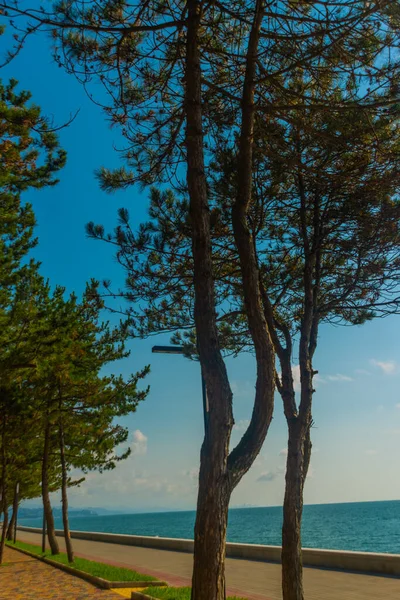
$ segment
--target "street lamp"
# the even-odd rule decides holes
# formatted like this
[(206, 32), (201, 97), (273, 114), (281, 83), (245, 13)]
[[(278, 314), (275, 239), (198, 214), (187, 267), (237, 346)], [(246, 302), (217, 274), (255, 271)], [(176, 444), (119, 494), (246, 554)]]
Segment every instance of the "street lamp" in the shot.
[[(201, 374), (202, 391), (203, 409), (204, 423), (204, 427), (205, 435), (207, 432), (209, 407), (207, 394), (206, 385), (203, 375)], [(185, 354), (184, 347), (178, 345), (174, 346), (152, 346), (152, 353), (177, 354)]]

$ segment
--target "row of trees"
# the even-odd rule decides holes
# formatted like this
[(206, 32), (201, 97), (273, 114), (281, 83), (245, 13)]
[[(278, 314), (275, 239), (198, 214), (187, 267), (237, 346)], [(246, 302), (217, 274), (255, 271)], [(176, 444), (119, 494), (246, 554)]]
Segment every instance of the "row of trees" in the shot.
[[(304, 485), (311, 457), (313, 379), (317, 372), (313, 361), (319, 337), (319, 326), (324, 323), (360, 325), (371, 319), (398, 313), (400, 306), (400, 204), (399, 200), (400, 150), (399, 126), (392, 114), (376, 115), (353, 109), (343, 114), (297, 114), (295, 124), (284, 124), (275, 118), (256, 124), (255, 141), (253, 203), (248, 221), (257, 262), (257, 273), (263, 312), (273, 344), (276, 360), (272, 364), (272, 383), (281, 397), (288, 428), (288, 451), (284, 505), (282, 558), (285, 599), (302, 595), (301, 530)], [(119, 210), (119, 223), (113, 232), (106, 234), (103, 226), (90, 223), (87, 228), (89, 236), (118, 248), (116, 256), (126, 273), (127, 288), (116, 292), (135, 304), (128, 312), (134, 336), (152, 335), (156, 332), (171, 331), (175, 343), (184, 345), (188, 356), (198, 357), (193, 309), (195, 301), (191, 247), (193, 228), (186, 201), (173, 194), (152, 188), (150, 202), (150, 220), (134, 232), (126, 209)], [(225, 353), (236, 355), (242, 351), (256, 351), (246, 313), (238, 252), (231, 220), (232, 200), (237, 180), (233, 154), (222, 145), (216, 164), (210, 166), (213, 182), (209, 192), (213, 199), (210, 221), (218, 335), (219, 342)], [(274, 403), (271, 396), (268, 403), (254, 404), (253, 427), (245, 433), (238, 447), (229, 453), (228, 462), (243, 459), (244, 449), (252, 445), (255, 436), (266, 436), (257, 429), (270, 423)], [(293, 368), (298, 361), (302, 383), (299, 392), (295, 391)], [(210, 527), (217, 526), (210, 510)], [(136, 309), (144, 303), (148, 306), (144, 312)], [(200, 500), (198, 510), (208, 510)], [(204, 559), (205, 569), (210, 563), (210, 557)]]
[[(80, 300), (74, 295), (67, 296), (63, 287), (52, 288), (39, 274), (39, 265), (27, 255), (37, 242), (32, 236), (35, 220), (31, 205), (23, 203), (21, 196), (27, 189), (54, 185), (56, 172), (65, 164), (65, 152), (60, 149), (57, 138), (38, 108), (29, 104), (29, 93), (16, 93), (16, 81), (11, 81), (7, 86), (0, 86), (0, 283), (1, 348), (0, 353), (0, 483), (3, 526), (0, 549), (0, 563), (3, 556), (6, 535), (11, 538), (15, 522), (19, 500), (42, 496), (50, 546), (53, 555), (59, 552), (49, 494), (61, 489), (64, 531), (69, 560), (73, 561), (73, 552), (69, 533), (67, 488), (82, 482), (71, 477), (72, 468), (81, 471), (110, 469), (130, 454), (129, 447), (117, 454), (116, 447), (128, 439), (128, 430), (115, 422), (115, 418), (131, 414), (147, 392), (138, 390), (138, 381), (146, 375), (148, 368), (125, 380), (120, 376), (102, 374), (103, 367), (129, 355), (125, 347), (127, 328), (122, 324), (112, 327), (101, 319), (102, 304), (98, 299), (96, 282), (90, 282)], [(13, 504), (12, 518), (9, 523), (9, 506)]]
[[(0, 3), (18, 32), (9, 59), (19, 52), (28, 36), (43, 28), (52, 31), (55, 61), (87, 86), (97, 79), (106, 90), (95, 101), (103, 103), (108, 119), (119, 126), (128, 143), (124, 155), (127, 165), (113, 173), (104, 168), (98, 172), (103, 189), (112, 190), (136, 184), (159, 186), (152, 191), (150, 221), (133, 232), (126, 209), (120, 211), (120, 223), (113, 234), (105, 235), (103, 226), (88, 225), (89, 234), (117, 245), (117, 258), (127, 271), (127, 287), (118, 293), (134, 304), (129, 313), (131, 334), (144, 336), (160, 331), (177, 332), (174, 340), (184, 339), (189, 353), (199, 357), (209, 399), (207, 429), (201, 452), (192, 591), (192, 600), (223, 600), (225, 596), (224, 558), (228, 508), (231, 492), (252, 465), (266, 437), (272, 416), (276, 388), (281, 396), (288, 425), (288, 449), (282, 555), (284, 600), (303, 600), (300, 527), (302, 515), (303, 491), (311, 454), (312, 401), (316, 350), (321, 322), (355, 323), (399, 311), (399, 254), (398, 149), (399, 62), (397, 53), (400, 7), (398, 0), (289, 1), (233, 0), (229, 2), (196, 0), (78, 2), (71, 0), (31, 11), (17, 1)], [(253, 414), (249, 426), (236, 448), (228, 451), (233, 422), (232, 393), (224, 361), (224, 352), (254, 351), (257, 368)], [(292, 365), (298, 358), (302, 385), (298, 399), (294, 391)]]

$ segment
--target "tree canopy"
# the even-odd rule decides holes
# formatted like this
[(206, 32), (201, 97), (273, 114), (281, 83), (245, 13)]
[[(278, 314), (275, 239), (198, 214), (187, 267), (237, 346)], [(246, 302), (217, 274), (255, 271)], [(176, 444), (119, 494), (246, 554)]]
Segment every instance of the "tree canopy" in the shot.
[[(267, 3), (263, 0), (207, 3), (201, 0), (128, 2), (124, 0), (81, 3), (74, 0), (30, 8), (18, 1), (0, 3), (8, 23), (17, 30), (14, 47), (10, 49), (9, 60), (21, 50), (27, 37), (43, 29), (52, 31), (56, 63), (77, 77), (92, 98), (102, 105), (110, 122), (120, 127), (127, 143), (122, 155), (125, 164), (118, 170), (99, 169), (101, 185), (109, 191), (135, 184), (170, 184), (179, 202), (163, 188), (153, 194), (153, 211), (163, 222), (145, 225), (138, 235), (130, 230), (126, 211), (120, 211), (121, 225), (110, 241), (116, 245), (129, 274), (127, 299), (148, 298), (142, 314), (134, 314), (133, 330), (143, 333), (163, 329), (195, 326), (195, 342), (207, 390), (209, 411), (201, 458), (195, 538), (192, 600), (223, 600), (225, 596), (224, 562), (228, 504), (233, 489), (253, 463), (265, 439), (272, 418), (275, 382), (281, 391), (286, 381), (285, 412), (289, 418), (288, 504), (293, 509), (284, 525), (284, 600), (302, 600), (300, 527), (303, 485), (309, 462), (313, 365), (319, 322), (330, 315), (354, 323), (371, 317), (371, 303), (396, 290), (396, 276), (392, 283), (382, 255), (389, 249), (396, 255), (395, 228), (386, 235), (380, 226), (391, 221), (397, 210), (392, 182), (384, 185), (388, 198), (373, 198), (378, 186), (347, 149), (335, 145), (345, 128), (335, 118), (358, 109), (374, 120), (395, 114), (399, 101), (398, 29), (400, 16), (399, 1), (367, 2), (360, 0)], [(233, 423), (232, 392), (222, 353), (229, 339), (234, 350), (242, 338), (254, 351), (257, 364), (254, 405), (250, 424), (237, 448), (228, 452)], [(292, 329), (298, 332), (302, 388), (299, 408), (294, 402), (291, 377)], [(323, 151), (330, 166), (319, 163), (320, 134), (332, 145), (332, 155)], [(365, 180), (366, 212), (357, 211), (361, 190), (358, 179), (361, 173)], [(275, 354), (286, 359), (281, 381), (276, 373)], [(341, 192), (331, 174), (342, 175), (341, 161), (345, 161)], [(341, 302), (333, 310), (334, 286), (339, 286)], [(377, 254), (372, 256), (365, 244), (379, 241)], [(309, 164), (320, 169), (324, 176), (310, 175)], [(175, 298), (187, 311), (180, 315), (173, 303)], [(148, 279), (154, 274), (158, 289), (152, 291)], [(102, 229), (91, 226), (89, 232), (102, 238)], [(169, 228), (166, 243), (157, 228)], [(343, 194), (346, 206), (346, 222), (339, 199)], [(356, 267), (358, 259), (364, 268), (361, 280)], [(321, 215), (329, 217), (336, 226), (321, 222)], [(315, 122), (316, 141), (308, 139)], [(179, 297), (187, 288), (189, 296), (182, 301)], [(103, 84), (99, 94), (92, 82)], [(356, 251), (349, 247), (350, 242), (359, 244)]]
[(53, 287), (40, 276), (38, 263), (29, 255), (37, 242), (34, 236), (35, 219), (32, 206), (23, 202), (23, 194), (29, 189), (56, 185), (55, 174), (65, 165), (66, 153), (60, 148), (57, 136), (36, 106), (30, 104), (30, 94), (16, 91), (17, 81), (11, 81), (7, 86), (0, 86), (0, 242), (2, 258), (0, 266), (0, 464), (1, 510), (4, 514), (0, 554), (2, 559), (8, 520), (8, 507), (14, 494), (14, 519), (19, 500), (43, 495), (49, 538), (53, 551), (57, 551), (49, 493), (62, 488), (63, 512), (66, 536), (70, 545), (67, 515), (67, 488), (84, 481), (70, 476), (70, 472), (111, 469), (130, 454), (130, 447), (124, 447), (130, 431), (115, 420), (135, 411), (138, 403), (146, 397), (148, 389), (139, 390), (139, 382), (148, 374), (148, 367), (126, 378), (119, 375), (104, 373), (104, 367), (130, 355), (125, 345), (128, 333), (126, 324), (122, 322), (113, 325), (103, 320), (103, 304), (98, 298), (96, 281), (89, 282), (81, 300), (74, 294), (67, 295), (65, 287)]

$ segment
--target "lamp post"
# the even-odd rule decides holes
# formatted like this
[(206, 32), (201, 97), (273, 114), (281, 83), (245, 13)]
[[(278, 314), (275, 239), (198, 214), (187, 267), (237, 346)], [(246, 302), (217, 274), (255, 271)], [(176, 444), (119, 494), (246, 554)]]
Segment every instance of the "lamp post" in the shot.
[[(203, 375), (201, 375), (202, 391), (203, 408), (204, 424), (204, 428), (205, 434), (207, 434), (208, 424), (208, 419), (209, 407), (207, 394), (206, 385)], [(152, 346), (152, 353), (175, 354), (184, 354), (184, 347), (176, 345), (176, 346), (171, 345), (169, 346)]]

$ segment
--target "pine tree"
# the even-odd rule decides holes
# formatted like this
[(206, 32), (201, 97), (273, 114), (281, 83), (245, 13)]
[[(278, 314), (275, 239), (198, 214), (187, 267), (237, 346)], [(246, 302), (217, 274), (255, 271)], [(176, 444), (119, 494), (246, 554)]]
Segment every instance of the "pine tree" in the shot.
[(0, 266), (0, 306), (7, 306), (10, 302), (8, 293), (12, 295), (13, 287), (21, 277), (27, 277), (30, 269), (34, 269), (34, 263), (24, 263), (24, 259), (37, 242), (33, 235), (35, 220), (31, 205), (21, 203), (20, 194), (31, 188), (38, 189), (56, 184), (55, 173), (65, 165), (66, 154), (59, 146), (57, 138), (37, 106), (30, 104), (31, 95), (27, 92), (16, 93), (17, 80), (12, 80), (6, 85), (0, 82), (0, 238), (2, 260)]
[(46, 119), (42, 117), (39, 108), (29, 104), (30, 94), (25, 92), (16, 93), (17, 81), (13, 80), (7, 85), (0, 84), (0, 255), (0, 358), (1, 470), (2, 500), (4, 516), (2, 536), (0, 546), (0, 563), (2, 559), (8, 519), (8, 467), (9, 457), (8, 444), (10, 439), (9, 426), (18, 405), (15, 400), (15, 382), (25, 376), (26, 371), (34, 368), (39, 349), (47, 345), (52, 332), (44, 326), (42, 316), (38, 309), (37, 298), (47, 293), (45, 284), (38, 273), (38, 264), (27, 257), (28, 252), (37, 244), (32, 234), (35, 221), (31, 205), (21, 203), (20, 194), (30, 188), (38, 188), (55, 184), (54, 174), (64, 165), (66, 157), (64, 151), (60, 149), (55, 134), (51, 132)]
[[(321, 323), (361, 325), (369, 320), (400, 312), (400, 278), (399, 129), (396, 114), (391, 111), (379, 116), (367, 111), (321, 112), (295, 111), (287, 123), (272, 117), (257, 119), (251, 208), (248, 220), (256, 254), (263, 309), (279, 364), (274, 380), (282, 398), (289, 434), (283, 533), (283, 588), (285, 597), (303, 597), (301, 549), (301, 524), (304, 486), (311, 456), (312, 400), (316, 373), (314, 359)], [(127, 209), (119, 210), (119, 222), (113, 234), (106, 234), (103, 227), (90, 224), (87, 231), (92, 237), (117, 246), (117, 259), (126, 272), (126, 289), (120, 291), (132, 304), (129, 314), (133, 335), (144, 337), (157, 331), (174, 332), (173, 342), (184, 345), (189, 356), (197, 357), (195, 323), (192, 315), (195, 292), (193, 282), (193, 260), (190, 250), (193, 224), (187, 214), (187, 201), (153, 188), (150, 200), (150, 219), (136, 232), (131, 228)], [(236, 158), (227, 144), (222, 142), (213, 166), (213, 182), (210, 192), (213, 202), (210, 217), (217, 318), (220, 344), (228, 355), (255, 349), (247, 321), (238, 253), (231, 221), (231, 212), (237, 186)], [(296, 395), (292, 364), (297, 353), (300, 361), (301, 391)]]
[(100, 316), (103, 306), (96, 294), (96, 283), (92, 281), (80, 303), (74, 295), (64, 300), (64, 290), (58, 289), (50, 302), (53, 328), (58, 341), (51, 346), (51, 353), (38, 365), (33, 386), (33, 396), (41, 406), (40, 415), (43, 436), (42, 493), (50, 545), (53, 554), (59, 553), (49, 497), (48, 471), (55, 464), (61, 478), (62, 506), (65, 539), (69, 561), (73, 562), (73, 551), (69, 533), (67, 488), (83, 481), (73, 482), (67, 474), (71, 468), (83, 471), (113, 469), (117, 462), (130, 456), (129, 449), (119, 455), (115, 452), (116, 447), (126, 441), (128, 436), (128, 429), (115, 423), (115, 418), (128, 415), (135, 411), (138, 403), (146, 397), (147, 390), (141, 391), (137, 389), (138, 383), (148, 372), (148, 367), (126, 380), (121, 376), (100, 374), (103, 367), (130, 355), (124, 347), (128, 331), (124, 322), (112, 328), (108, 323), (102, 322)]
[[(273, 114), (283, 119), (295, 109), (344, 109), (362, 105), (379, 109), (398, 102), (398, 65), (390, 49), (396, 45), (396, 28), (399, 23), (399, 2), (371, 3), (360, 0), (320, 5), (308, 2), (285, 2), (271, 5), (261, 0), (205, 3), (201, 0), (135, 3), (113, 0), (102, 3), (56, 3), (49, 9), (29, 10), (21, 2), (1, 3), (9, 17), (27, 18), (27, 36), (43, 27), (52, 29), (56, 61), (86, 83), (96, 77), (104, 86), (108, 101), (101, 97), (108, 118), (120, 127), (128, 143), (125, 155), (127, 166), (113, 173), (105, 169), (101, 173), (103, 188), (111, 190), (139, 182), (145, 185), (169, 181), (177, 191), (188, 191), (194, 287), (194, 315), (197, 347), (210, 404), (208, 427), (202, 450), (195, 541), (192, 600), (222, 600), (225, 596), (224, 559), (228, 503), (232, 490), (252, 464), (263, 443), (272, 416), (274, 385), (274, 346), (263, 307), (262, 293), (249, 221), (252, 207), (254, 132), (256, 114)], [(236, 452), (229, 455), (229, 441), (233, 425), (232, 394), (222, 355), (216, 313), (216, 283), (212, 261), (210, 175), (209, 166), (224, 134), (230, 139), (239, 178), (230, 222), (239, 259), (245, 316), (256, 354), (258, 375), (253, 416), (248, 431)], [(334, 71), (337, 80), (354, 80), (341, 98), (324, 94), (316, 101), (310, 94), (286, 88), (285, 75), (302, 68), (306, 80), (323, 84), (325, 74)], [(11, 54), (19, 51), (26, 37), (17, 35)], [(370, 100), (370, 90), (381, 89), (381, 97)], [(181, 182), (181, 163), (186, 167), (186, 179)]]

